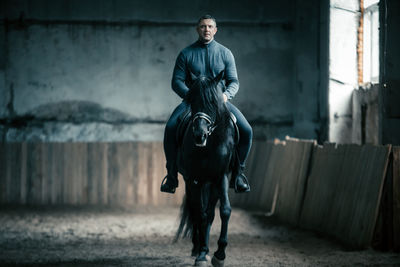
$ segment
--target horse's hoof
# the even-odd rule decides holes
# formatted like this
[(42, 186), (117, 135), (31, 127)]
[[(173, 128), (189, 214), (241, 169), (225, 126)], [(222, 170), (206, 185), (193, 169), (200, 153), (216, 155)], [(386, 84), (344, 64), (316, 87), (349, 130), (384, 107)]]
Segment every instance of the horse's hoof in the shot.
[(213, 267), (223, 267), (224, 265), (224, 260), (218, 260), (214, 255), (211, 261)]
[(206, 253), (205, 257), (203, 257), (199, 259), (197, 258), (195, 261), (195, 266), (208, 266), (211, 260), (210, 256), (207, 254)]
[[(192, 251), (191, 256), (194, 257), (198, 257), (199, 253), (200, 252)], [(207, 253), (205, 257), (208, 262), (212, 261), (211, 260), (211, 258)]]
[(208, 266), (208, 262), (207, 260), (203, 260), (199, 261), (196, 260), (194, 266), (206, 267)]

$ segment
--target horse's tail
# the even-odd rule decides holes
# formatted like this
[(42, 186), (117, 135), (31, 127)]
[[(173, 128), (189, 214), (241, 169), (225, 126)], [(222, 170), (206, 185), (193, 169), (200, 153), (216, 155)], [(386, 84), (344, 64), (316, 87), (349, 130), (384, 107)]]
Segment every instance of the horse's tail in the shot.
[(183, 238), (188, 237), (192, 237), (193, 233), (193, 217), (192, 208), (190, 205), (190, 195), (188, 195), (188, 191), (186, 189), (186, 193), (183, 199), (182, 206), (181, 204), (180, 218), (181, 218), (179, 226), (175, 236), (174, 242), (175, 242), (180, 238), (181, 234)]

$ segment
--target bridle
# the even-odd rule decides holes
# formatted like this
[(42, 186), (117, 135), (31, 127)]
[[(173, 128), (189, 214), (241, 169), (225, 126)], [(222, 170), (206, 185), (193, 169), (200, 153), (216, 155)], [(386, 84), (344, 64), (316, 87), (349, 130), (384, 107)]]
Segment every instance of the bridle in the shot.
[(208, 124), (207, 131), (207, 136), (210, 136), (214, 130), (215, 130), (217, 126), (210, 116), (207, 114), (203, 112), (198, 112), (193, 116), (192, 121), (193, 124), (197, 119), (202, 119), (206, 120)]

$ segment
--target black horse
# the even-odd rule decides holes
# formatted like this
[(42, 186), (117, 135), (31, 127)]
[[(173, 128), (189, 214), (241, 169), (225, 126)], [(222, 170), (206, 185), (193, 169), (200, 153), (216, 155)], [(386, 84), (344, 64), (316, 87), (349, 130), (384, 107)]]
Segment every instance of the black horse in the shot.
[(192, 82), (189, 86), (190, 90), (185, 100), (190, 104), (191, 114), (191, 121), (183, 137), (183, 141), (178, 154), (178, 170), (184, 176), (186, 194), (182, 205), (181, 222), (176, 235), (176, 241), (183, 232), (184, 236), (191, 235), (193, 244), (192, 256), (197, 256), (195, 266), (207, 266), (208, 245), (210, 229), (214, 218), (216, 203), (220, 201), (221, 232), (218, 242), (218, 249), (214, 254), (212, 261), (213, 266), (223, 266), (225, 257), (225, 249), (227, 245), (227, 232), (231, 209), (228, 193), (229, 184), (228, 177), (231, 173), (237, 173), (239, 166), (235, 146), (236, 138), (235, 125), (232, 117), (223, 100), (223, 90), (221, 80), (224, 73), (220, 73), (216, 78), (202, 77), (196, 77), (192, 75)]

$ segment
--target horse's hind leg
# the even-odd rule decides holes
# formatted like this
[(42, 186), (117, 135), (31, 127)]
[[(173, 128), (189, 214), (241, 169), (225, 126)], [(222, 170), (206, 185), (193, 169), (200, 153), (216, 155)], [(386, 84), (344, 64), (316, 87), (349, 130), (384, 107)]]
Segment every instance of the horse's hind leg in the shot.
[(221, 229), (220, 236), (218, 242), (218, 248), (213, 257), (212, 262), (213, 266), (223, 266), (225, 257), (226, 257), (225, 250), (228, 243), (227, 237), (228, 229), (228, 223), (230, 218), (231, 212), (231, 208), (229, 199), (228, 194), (228, 179), (226, 174), (223, 179), (220, 194), (220, 209), (221, 225)]

